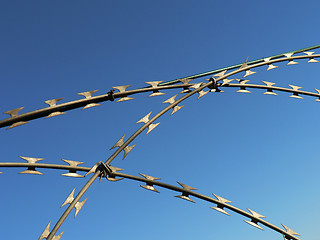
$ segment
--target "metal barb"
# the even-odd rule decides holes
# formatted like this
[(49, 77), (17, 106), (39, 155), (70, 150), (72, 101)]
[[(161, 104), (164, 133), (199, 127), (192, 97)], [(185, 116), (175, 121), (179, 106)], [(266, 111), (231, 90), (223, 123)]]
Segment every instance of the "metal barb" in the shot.
[(316, 52), (302, 52), (309, 56), (311, 56)]
[[(60, 208), (68, 204), (71, 204), (74, 200), (75, 187), (72, 192), (71, 192), (67, 198), (61, 206)], [(76, 217), (86, 201), (87, 201), (88, 198), (85, 199), (85, 200), (81, 202), (77, 202), (75, 205), (75, 209), (76, 209), (75, 213), (75, 217)]]
[(124, 151), (123, 161), (125, 158), (136, 145), (136, 144), (132, 146), (126, 146), (123, 151)]
[(172, 115), (179, 110), (185, 106), (175, 106), (174, 108), (173, 106), (173, 111), (171, 112), (171, 116)]
[(294, 53), (292, 51), (291, 53), (287, 53), (283, 54), (285, 57), (290, 58)]
[(206, 91), (200, 90), (202, 91), (198, 92), (199, 95), (197, 99), (199, 99), (205, 95), (210, 92), (210, 90)]
[(279, 67), (280, 66), (276, 66), (272, 64), (268, 64), (268, 68), (267, 71), (274, 69)]
[[(303, 97), (299, 96), (297, 92), (296, 94), (294, 91), (293, 95), (289, 96), (290, 97), (299, 99), (303, 99)], [(302, 88), (302, 87), (291, 85), (289, 84), (290, 87), (295, 91), (297, 91)]]
[(187, 191), (192, 190), (197, 190), (197, 189), (182, 183), (181, 183), (177, 181), (178, 184), (182, 186), (184, 190), (189, 190)]
[[(221, 204), (217, 204), (217, 207), (209, 207), (217, 211), (226, 215), (230, 216), (230, 214), (223, 209), (225, 207)], [(220, 202), (224, 204), (229, 203), (231, 203), (231, 201), (221, 197), (215, 194), (213, 194), (218, 200)]]
[(98, 166), (99, 166), (100, 162), (96, 163), (85, 175), (86, 176), (92, 173), (95, 173)]
[(56, 103), (64, 98), (58, 98), (56, 99), (46, 100), (45, 103), (49, 105), (49, 107), (57, 106), (56, 105)]
[(243, 221), (251, 225), (252, 226), (264, 231), (265, 230), (256, 223), (258, 222), (256, 222), (252, 219), (251, 221), (245, 220)]
[(27, 157), (19, 156), (21, 158), (25, 160), (30, 164), (33, 164), (37, 162), (38, 161), (40, 161), (44, 159), (42, 158)]
[(51, 239), (54, 240), (60, 240), (64, 232), (63, 230), (58, 236), (55, 236)]
[(194, 201), (187, 195), (186, 194), (182, 194), (182, 195), (173, 196), (175, 197), (183, 199), (194, 203), (196, 202)]
[(226, 215), (230, 216), (230, 214), (223, 209), (223, 205), (222, 207), (219, 203), (217, 206), (218, 207), (209, 207), (217, 211)]
[[(160, 193), (159, 191), (154, 188), (153, 184), (146, 182), (146, 185), (141, 185), (139, 186), (145, 189), (159, 193)], [(147, 175), (139, 173), (142, 176), (148, 180), (154, 181), (156, 180), (160, 180), (161, 178), (154, 177)]]
[(123, 97), (116, 101), (117, 102), (121, 102), (131, 100), (135, 99), (134, 98), (128, 97)]
[[(21, 174), (31, 174), (42, 175), (44, 174), (40, 172), (35, 169), (35, 167), (28, 167), (27, 170), (20, 172), (18, 173)], [(43, 160), (43, 158), (38, 158), (28, 157), (18, 156), (21, 158), (27, 161), (29, 165), (30, 164), (34, 164), (38, 161)]]
[(155, 180), (161, 180), (161, 178), (150, 176), (145, 174), (139, 173), (139, 174), (145, 178), (145, 179), (154, 181)]
[(268, 58), (264, 58), (263, 61), (267, 63), (270, 62), (271, 58), (272, 57), (266, 57)]
[(302, 87), (292, 85), (288, 84), (293, 90), (298, 90), (302, 88)]
[(192, 88), (196, 89), (200, 87), (201, 87), (202, 83), (198, 83), (194, 84), (188, 88)]
[(71, 204), (74, 199), (74, 197), (75, 187), (73, 190), (69, 195), (62, 205), (61, 204), (60, 208), (68, 204)]
[(131, 85), (123, 85), (125, 86), (121, 86), (111, 87), (115, 89), (116, 89), (121, 93), (125, 92), (128, 87), (133, 86)]
[(153, 112), (149, 112), (148, 114), (138, 121), (135, 123), (145, 123), (149, 122), (149, 120), (150, 114)]
[(219, 196), (215, 194), (213, 194), (218, 200), (219, 202), (224, 203), (231, 203), (232, 201), (226, 199)]
[[(195, 79), (185, 78), (183, 79), (178, 80), (183, 84), (189, 84), (190, 80), (191, 81)], [(186, 87), (182, 88), (185, 89), (179, 93), (187, 93), (191, 91), (189, 88), (190, 87)]]
[(176, 98), (178, 94), (177, 94), (172, 97), (164, 101), (163, 103), (167, 103), (171, 104), (175, 102), (175, 98)]
[(152, 89), (153, 88), (159, 87), (157, 86), (162, 82), (164, 81), (153, 81), (151, 82), (144, 82), (146, 83), (150, 85), (151, 85)]
[[(278, 94), (273, 92), (271, 88), (267, 88), (267, 91), (263, 94), (270, 95), (278, 95)], [(269, 87), (272, 87), (275, 83), (265, 81), (261, 81)]]
[[(188, 193), (184, 192), (182, 192), (182, 194), (174, 197), (180, 198), (194, 203), (196, 202), (194, 201), (190, 198)], [(193, 190), (197, 190), (196, 188), (188, 186), (188, 185), (178, 182), (177, 182), (183, 189), (188, 191)]]
[(69, 164), (70, 166), (75, 167), (79, 165), (85, 163), (83, 162), (75, 161), (62, 159), (62, 161), (63, 161)]
[(316, 101), (320, 102), (320, 90), (319, 90), (315, 88), (314, 88), (317, 92), (319, 94), (319, 98), (314, 101)]
[(46, 239), (50, 233), (50, 227), (51, 221), (50, 221), (43, 232), (42, 233), (38, 240)]
[[(150, 85), (151, 85), (152, 89), (153, 88), (159, 87), (157, 86), (162, 82), (164, 81), (153, 81), (151, 82), (144, 82), (146, 83)], [(149, 97), (156, 96), (164, 95), (166, 93), (159, 92), (159, 90), (154, 90), (152, 94), (150, 95), (149, 96)]]
[(285, 229), (288, 234), (301, 236), (301, 235), (289, 228), (283, 224), (281, 224)]
[(114, 172), (125, 170), (120, 168), (119, 168), (111, 166), (112, 165), (108, 165), (109, 169), (110, 167), (111, 173), (108, 174), (107, 173), (106, 179), (107, 177), (107, 180), (115, 182), (116, 181), (122, 180), (124, 178), (117, 178), (110, 176), (112, 172), (113, 173), (116, 173)]
[(7, 130), (10, 129), (11, 129), (15, 127), (20, 126), (29, 122), (24, 121), (20, 121), (18, 122), (17, 122), (13, 124), (9, 127), (8, 126)]
[(21, 107), (16, 109), (15, 109), (4, 112), (5, 114), (9, 114), (11, 117), (12, 118), (17, 117), (19, 112), (20, 111), (25, 107)]
[(184, 84), (187, 84), (194, 79), (190, 78), (192, 79), (188, 78), (183, 78), (185, 79), (179, 79), (180, 82)]
[(57, 111), (58, 112), (54, 112), (50, 114), (46, 117), (44, 118), (48, 118), (57, 116), (62, 115), (67, 113), (63, 112)]
[(220, 86), (223, 86), (230, 83), (231, 82), (235, 80), (236, 79), (223, 79), (222, 85)]
[[(48, 225), (47, 225), (45, 229), (41, 235), (38, 240), (47, 239), (47, 238), (50, 233), (50, 229), (49, 231), (51, 222), (51, 220)], [(63, 235), (64, 231), (63, 231), (57, 236), (55, 236), (51, 239), (56, 240), (60, 240), (62, 235)]]
[(294, 65), (299, 63), (292, 60), (291, 60), (286, 64), (289, 65)]
[(159, 122), (160, 123), (151, 124), (148, 126), (148, 130), (146, 134), (148, 134), (161, 123)]
[[(241, 89), (236, 92), (243, 93), (251, 93), (248, 89), (247, 91), (245, 86), (241, 86), (240, 88)], [(236, 79), (241, 85), (245, 85), (246, 83), (250, 81), (251, 80)]]
[(257, 73), (255, 72), (250, 70), (246, 70), (245, 75), (242, 77), (247, 77), (247, 76)]
[(150, 97), (157, 96), (165, 95), (167, 93), (162, 92), (157, 91), (159, 90), (154, 90), (156, 91), (152, 91), (154, 92), (148, 96)]
[(140, 187), (144, 188), (144, 189), (152, 191), (159, 193), (161, 193), (156, 189), (155, 189), (153, 185), (147, 185), (149, 184), (145, 185), (140, 185)]
[(246, 61), (241, 65), (239, 69), (242, 69), (248, 66), (247, 62), (249, 57), (247, 57)]
[(99, 90), (94, 90), (90, 91), (78, 93), (76, 94), (83, 96), (87, 99), (91, 98), (94, 93), (98, 91)]
[[(178, 94), (177, 94), (172, 97), (163, 102), (163, 103), (167, 103), (172, 104), (175, 102), (175, 98), (176, 98)], [(172, 113), (171, 114), (171, 115), (178, 111), (179, 110), (183, 107), (185, 106), (174, 106), (173, 109)]]
[[(182, 192), (182, 195), (174, 196), (178, 198), (179, 198), (195, 203), (195, 201), (194, 201), (190, 198), (188, 193), (184, 192)], [(193, 190), (197, 190), (197, 189), (182, 183), (181, 183), (177, 181), (178, 184), (183, 187), (183, 189), (188, 191)]]
[(276, 84), (274, 83), (265, 81), (261, 81), (269, 87), (273, 86), (274, 85)]
[[(111, 87), (115, 89), (116, 89), (121, 93), (127, 92), (126, 91), (126, 89), (132, 85), (123, 85), (125, 86), (121, 86)], [(115, 102), (119, 102), (126, 101), (134, 99), (134, 98), (129, 97), (125, 96), (121, 98), (117, 101)]]
[(84, 107), (81, 109), (83, 110), (94, 107), (99, 106), (102, 104), (95, 103), (91, 103), (89, 104), (88, 104)]
[[(76, 172), (75, 170), (69, 170), (69, 173), (61, 174), (61, 176), (77, 177), (84, 177), (84, 176), (77, 173)], [(83, 162), (75, 161), (62, 159), (62, 161), (66, 162), (67, 163), (72, 167), (75, 167), (79, 165), (85, 163)]]
[(310, 63), (318, 63), (319, 61), (312, 58), (309, 58), (311, 59), (307, 62)]
[(227, 71), (228, 70), (224, 70), (224, 71), (218, 73), (212, 76), (218, 77), (219, 78), (224, 76)]
[(77, 202), (75, 206), (76, 211), (75, 212), (75, 216), (73, 217), (76, 217), (81, 209), (82, 209), (83, 205), (84, 205), (88, 198), (87, 198), (81, 202)]
[(122, 138), (118, 140), (112, 148), (109, 149), (111, 150), (116, 147), (121, 147), (123, 145), (124, 141), (125, 134), (121, 137)]
[(248, 208), (246, 209), (250, 212), (251, 212), (252, 215), (257, 218), (266, 218), (266, 217)]

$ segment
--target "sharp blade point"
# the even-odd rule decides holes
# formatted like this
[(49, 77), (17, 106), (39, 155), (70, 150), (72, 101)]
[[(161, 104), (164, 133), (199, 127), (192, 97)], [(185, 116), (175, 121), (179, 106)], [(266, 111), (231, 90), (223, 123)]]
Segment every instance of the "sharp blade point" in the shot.
[(148, 134), (157, 127), (160, 123), (159, 121), (159, 123), (151, 124), (149, 125), (148, 130), (146, 134)]
[(121, 102), (131, 100), (135, 99), (134, 98), (128, 97), (123, 97), (116, 101), (117, 102)]
[(12, 128), (20, 126), (25, 124), (29, 122), (23, 121), (19, 121), (21, 122), (17, 122), (13, 124), (9, 127), (6, 129), (12, 129)]
[(48, 118), (57, 116), (61, 115), (66, 114), (65, 112), (61, 112), (57, 111), (58, 112), (54, 112), (50, 114), (46, 117), (44, 118)]
[(175, 196), (175, 197), (183, 199), (191, 202), (195, 203), (195, 201), (193, 201), (190, 197), (181, 195), (177, 195), (179, 196)]
[(121, 147), (123, 145), (124, 141), (125, 133), (115, 144), (110, 150), (116, 147)]
[(244, 220), (244, 222), (245, 222), (251, 225), (252, 226), (257, 228), (261, 230), (265, 230), (256, 223), (251, 221)]
[(89, 103), (91, 104), (88, 104), (84, 107), (81, 109), (83, 110), (94, 107), (99, 106), (102, 104), (93, 103)]
[(139, 186), (147, 190), (153, 191), (159, 193), (161, 193), (152, 186), (148, 185), (141, 185)]
[(209, 207), (217, 211), (226, 215), (230, 216), (230, 214), (223, 209), (218, 207)]

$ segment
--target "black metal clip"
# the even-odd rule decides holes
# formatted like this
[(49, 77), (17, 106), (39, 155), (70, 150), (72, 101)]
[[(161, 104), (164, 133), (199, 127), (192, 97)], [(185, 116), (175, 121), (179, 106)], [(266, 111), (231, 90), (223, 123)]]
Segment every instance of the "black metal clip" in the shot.
[(210, 77), (211, 78), (207, 81), (213, 82), (207, 87), (210, 89), (217, 89), (217, 83), (215, 79), (216, 78)]
[(107, 93), (110, 100), (110, 101), (114, 101), (115, 97), (114, 99), (114, 90), (113, 89), (111, 90)]
[(101, 177), (106, 177), (112, 173), (112, 172), (111, 168), (104, 163), (105, 162), (100, 162), (100, 163), (97, 169), (99, 169), (101, 172)]

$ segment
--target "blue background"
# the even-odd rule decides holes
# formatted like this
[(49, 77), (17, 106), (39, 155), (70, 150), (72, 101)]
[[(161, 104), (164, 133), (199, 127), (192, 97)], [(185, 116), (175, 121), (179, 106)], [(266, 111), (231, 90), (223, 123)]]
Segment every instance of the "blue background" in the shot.
[[(76, 93), (98, 89), (97, 94), (105, 94), (114, 86), (132, 84), (131, 89), (147, 86), (144, 82), (160, 80), (166, 81), (244, 62), (247, 57), (252, 60), (319, 44), (319, 1), (73, 1), (0, 1), (0, 77), (1, 81), (0, 112), (24, 106), (23, 113), (45, 107), (44, 100), (63, 97), (62, 103), (80, 98)], [(319, 239), (319, 158), (320, 154), (319, 141), (319, 103), (309, 96), (302, 100), (289, 98), (289, 93), (279, 93), (278, 97), (263, 95), (263, 90), (252, 90), (251, 94), (236, 93), (236, 89), (225, 89), (224, 93), (211, 93), (198, 100), (193, 97), (184, 102), (185, 107), (173, 115), (167, 114), (160, 119), (161, 124), (148, 135), (142, 134), (133, 143), (137, 145), (123, 162), (121, 153), (113, 162), (114, 166), (124, 168), (126, 173), (135, 174), (142, 173), (162, 178), (164, 182), (175, 185), (177, 181), (196, 187), (200, 193), (210, 195), (214, 193), (232, 201), (234, 205), (242, 209), (249, 208), (267, 217), (267, 221), (281, 227), (281, 222), (301, 234), (303, 239), (314, 240)], [(234, 213), (229, 217), (210, 209), (214, 205), (195, 199), (196, 204), (172, 197), (178, 194), (159, 187), (160, 195), (140, 188), (138, 182), (124, 180), (114, 183), (105, 180), (94, 184), (85, 195), (88, 200), (76, 218), (71, 214), (58, 232), (65, 230), (62, 239), (211, 239), (233, 240), (238, 239), (282, 239), (281, 235), (266, 228), (264, 232), (243, 222), (247, 219)], [(66, 159), (85, 162), (84, 166), (91, 167), (97, 162), (108, 158), (114, 152), (108, 150), (125, 133), (127, 138), (140, 126), (135, 123), (152, 110), (152, 117), (165, 106), (162, 102), (178, 92), (171, 89), (165, 96), (149, 98), (147, 94), (136, 95), (134, 100), (120, 103), (106, 102), (99, 107), (83, 110), (77, 109), (55, 118), (35, 120), (25, 125), (9, 130), (2, 129), (0, 140), (0, 162), (25, 162), (17, 156), (44, 157), (43, 163), (65, 164), (60, 159)], [(53, 226), (65, 209), (59, 208), (75, 186), (78, 192), (89, 178), (78, 179), (60, 176), (64, 171), (42, 169), (44, 176), (15, 174), (25, 169), (3, 169), (0, 176), (1, 196), (0, 238), (5, 240), (18, 239), (37, 239), (50, 220)], [(279, 86), (298, 85), (309, 91), (319, 87), (319, 65), (304, 60), (298, 65), (288, 66), (282, 62), (279, 68), (267, 72), (265, 67), (257, 69), (257, 74), (247, 77), (252, 83), (275, 82)]]

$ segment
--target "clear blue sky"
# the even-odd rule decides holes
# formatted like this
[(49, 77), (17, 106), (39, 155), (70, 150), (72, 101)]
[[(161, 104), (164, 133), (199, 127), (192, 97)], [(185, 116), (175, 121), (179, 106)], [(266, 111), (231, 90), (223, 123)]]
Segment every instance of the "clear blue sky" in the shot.
[[(80, 98), (76, 93), (98, 89), (100, 94), (106, 93), (114, 86), (133, 84), (132, 89), (145, 86), (147, 81), (170, 80), (242, 62), (249, 56), (251, 60), (319, 44), (320, 1), (85, 1), (14, 1), (0, 0), (0, 75), (1, 82), (0, 112), (24, 106), (22, 113), (45, 107), (44, 100), (63, 97), (62, 103)], [(137, 145), (124, 161), (118, 156), (112, 165), (126, 169), (125, 173), (135, 174), (142, 173), (162, 178), (164, 182), (175, 185), (177, 181), (199, 188), (198, 192), (208, 195), (214, 193), (232, 201), (234, 205), (244, 210), (248, 207), (267, 217), (268, 221), (280, 227), (283, 223), (302, 235), (302, 239), (319, 240), (319, 179), (319, 132), (320, 104), (308, 96), (303, 100), (289, 98), (287, 93), (279, 93), (278, 97), (262, 95), (263, 91), (256, 90), (249, 94), (236, 93), (236, 89), (227, 89), (221, 94), (209, 94), (199, 100), (194, 97), (186, 101), (183, 109), (171, 116), (167, 114), (160, 119), (161, 124), (148, 135), (142, 134), (133, 142)], [(75, 220), (73, 211), (58, 233), (65, 231), (62, 239), (191, 239), (212, 240), (257, 239), (262, 240), (283, 239), (279, 234), (265, 228), (264, 232), (244, 223), (245, 218), (233, 213), (229, 217), (208, 208), (214, 205), (195, 199), (196, 205), (173, 197), (178, 194), (159, 187), (160, 195), (140, 188), (139, 183), (127, 180), (114, 183), (104, 180), (93, 185), (85, 195), (89, 199)], [(99, 107), (86, 110), (74, 110), (55, 118), (35, 120), (26, 125), (9, 130), (2, 129), (0, 140), (0, 162), (24, 162), (18, 156), (46, 158), (42, 163), (63, 163), (61, 159), (81, 161), (88, 167), (108, 158), (113, 151), (108, 150), (123, 134), (130, 135), (140, 126), (135, 123), (152, 110), (152, 116), (165, 106), (162, 102), (177, 92), (172, 90), (163, 96), (148, 98), (146, 93), (136, 96), (135, 100), (121, 103), (106, 102)], [(4, 173), (0, 175), (1, 191), (0, 239), (37, 239), (50, 220), (54, 224), (66, 208), (59, 208), (74, 187), (78, 192), (87, 180), (60, 176), (63, 171), (43, 170), (44, 176), (16, 174), (24, 169), (1, 169)], [(302, 61), (299, 65), (289, 66), (280, 63), (279, 68), (268, 72), (262, 67), (255, 75), (248, 77), (254, 84), (263, 81), (277, 82), (277, 86), (297, 85), (311, 91), (319, 87), (320, 66)], [(0, 119), (8, 117), (4, 113)]]

